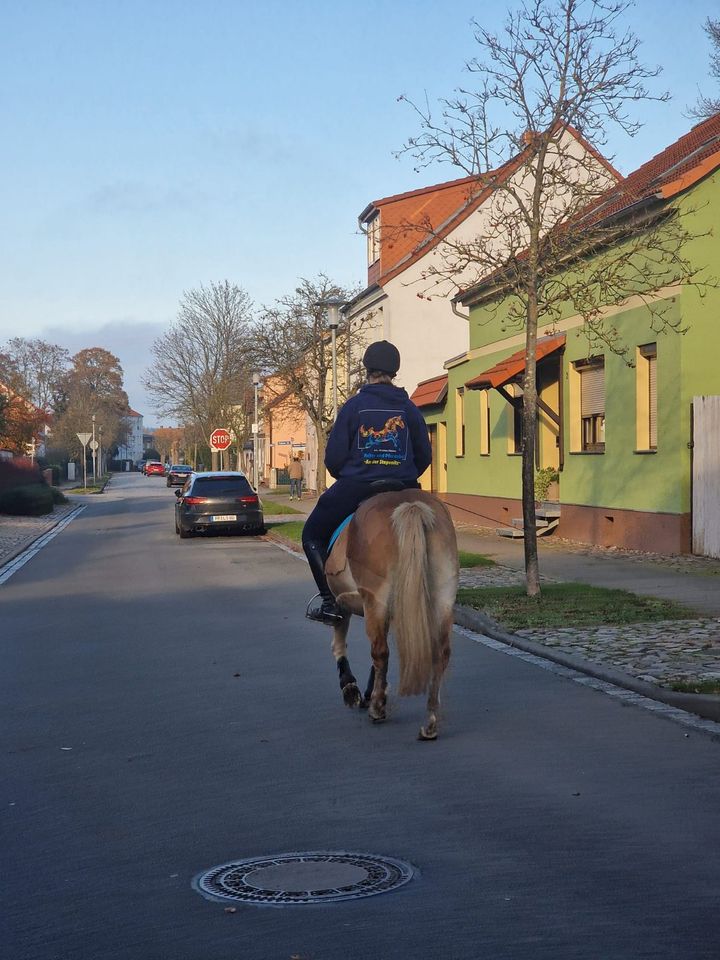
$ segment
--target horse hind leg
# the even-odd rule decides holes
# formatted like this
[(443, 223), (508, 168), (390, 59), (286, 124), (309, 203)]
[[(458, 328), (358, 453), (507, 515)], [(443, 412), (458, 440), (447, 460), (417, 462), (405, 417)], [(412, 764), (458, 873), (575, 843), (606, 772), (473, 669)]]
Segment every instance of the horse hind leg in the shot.
[(450, 656), (450, 635), (452, 627), (452, 618), (450, 617), (444, 622), (440, 632), (439, 647), (433, 660), (433, 667), (431, 680), (429, 685), (427, 705), (427, 719), (425, 724), (421, 726), (418, 735), (418, 739), (424, 741), (437, 739), (437, 729), (439, 705), (440, 701), (439, 694), (441, 684)]
[(374, 687), (375, 679), (375, 668), (374, 664), (371, 664), (368, 680), (363, 698), (359, 705), (363, 709), (368, 709)]
[(370, 642), (373, 667), (371, 673), (374, 680), (370, 696), (369, 717), (374, 722), (383, 722), (386, 718), (386, 695), (388, 664), (389, 657), (388, 638), (389, 623), (385, 609), (374, 603), (365, 601), (365, 619), (366, 631)]
[(347, 637), (350, 621), (350, 614), (346, 614), (343, 619), (334, 625), (333, 630), (332, 650), (335, 658), (339, 676), (339, 682), (345, 704), (350, 708), (361, 704), (361, 697), (357, 682), (351, 670), (347, 656)]

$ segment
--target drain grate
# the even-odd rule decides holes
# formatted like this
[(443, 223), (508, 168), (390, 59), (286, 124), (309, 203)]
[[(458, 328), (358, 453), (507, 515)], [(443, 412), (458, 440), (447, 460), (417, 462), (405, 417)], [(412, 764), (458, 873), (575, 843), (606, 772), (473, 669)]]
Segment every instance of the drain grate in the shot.
[(203, 895), (214, 900), (240, 902), (262, 905), (278, 905), (320, 903), (356, 899), (392, 891), (406, 884), (417, 871), (409, 864), (394, 858), (364, 854), (341, 852), (307, 852), (282, 854), (278, 856), (247, 859), (216, 866), (196, 878), (192, 885)]

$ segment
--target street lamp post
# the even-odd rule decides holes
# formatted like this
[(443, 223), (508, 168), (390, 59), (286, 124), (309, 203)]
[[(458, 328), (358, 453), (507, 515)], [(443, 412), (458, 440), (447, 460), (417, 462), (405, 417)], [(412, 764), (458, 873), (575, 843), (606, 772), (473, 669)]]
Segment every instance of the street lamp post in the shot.
[(339, 311), (347, 303), (344, 299), (338, 296), (331, 296), (320, 302), (319, 305), (327, 309), (328, 326), (331, 332), (332, 379), (333, 413), (333, 423), (337, 419), (338, 399), (337, 364), (337, 351), (336, 336), (339, 325)]
[(93, 486), (95, 486), (97, 481), (96, 480), (97, 472), (96, 468), (97, 452), (95, 433), (96, 414), (92, 414), (92, 441), (91, 448), (92, 452), (93, 474)]
[(258, 444), (259, 434), (258, 411), (258, 392), (260, 384), (260, 377), (258, 373), (254, 373), (252, 377), (254, 392), (254, 412), (253, 435), (253, 465), (254, 487), (257, 492), (259, 484), (258, 469)]

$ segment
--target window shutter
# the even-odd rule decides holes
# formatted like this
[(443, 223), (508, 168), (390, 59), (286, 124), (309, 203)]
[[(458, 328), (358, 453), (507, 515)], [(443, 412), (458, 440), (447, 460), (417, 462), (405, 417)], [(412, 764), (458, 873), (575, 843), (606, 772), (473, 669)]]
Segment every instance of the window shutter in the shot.
[(649, 445), (651, 449), (657, 448), (657, 387), (656, 356), (649, 356), (648, 361), (649, 387)]
[(604, 365), (594, 365), (581, 368), (581, 417), (587, 417), (605, 414), (605, 388)]

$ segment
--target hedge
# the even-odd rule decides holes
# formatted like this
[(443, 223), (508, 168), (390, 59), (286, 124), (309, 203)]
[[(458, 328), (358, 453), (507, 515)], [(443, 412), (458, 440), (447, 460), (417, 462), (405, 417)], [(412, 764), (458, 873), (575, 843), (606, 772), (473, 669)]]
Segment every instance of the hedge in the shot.
[(4, 514), (20, 516), (40, 516), (52, 512), (54, 508), (54, 496), (51, 488), (44, 484), (37, 483), (8, 489), (0, 493), (0, 514)]

